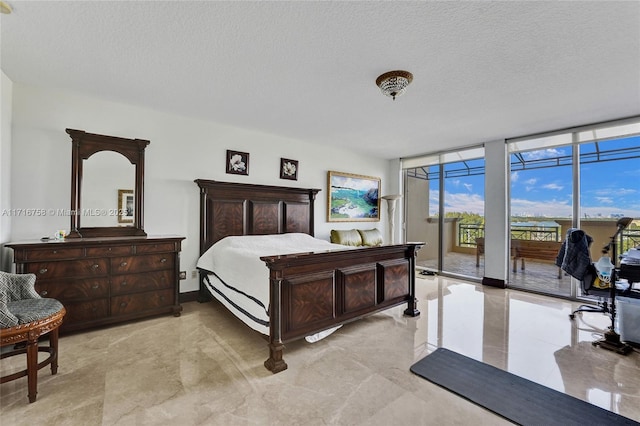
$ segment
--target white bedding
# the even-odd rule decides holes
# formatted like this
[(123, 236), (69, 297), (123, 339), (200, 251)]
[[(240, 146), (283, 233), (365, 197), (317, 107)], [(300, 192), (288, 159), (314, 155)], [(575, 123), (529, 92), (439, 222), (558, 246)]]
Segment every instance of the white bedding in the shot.
[(335, 244), (300, 233), (286, 233), (288, 234), (249, 236), (232, 236), (224, 238), (216, 243), (201, 256), (196, 264), (198, 268), (211, 272), (205, 282), (210, 292), (234, 314), (253, 329), (265, 335), (269, 335), (268, 318), (267, 310), (269, 305), (269, 269), (259, 257), (264, 256), (335, 250), (344, 250), (349, 248), (342, 245)]

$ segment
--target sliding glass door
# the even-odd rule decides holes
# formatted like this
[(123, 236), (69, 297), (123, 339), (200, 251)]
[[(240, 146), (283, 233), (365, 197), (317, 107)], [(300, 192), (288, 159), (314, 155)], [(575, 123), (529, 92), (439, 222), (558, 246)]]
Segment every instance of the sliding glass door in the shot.
[(484, 256), (476, 256), (478, 243), (482, 244), (484, 233), (484, 148), (475, 148), (468, 150), (411, 160), (403, 163), (405, 174), (406, 237), (408, 241), (424, 241), (428, 244), (418, 252), (418, 266), (434, 272), (456, 275), (479, 280), (484, 274)]

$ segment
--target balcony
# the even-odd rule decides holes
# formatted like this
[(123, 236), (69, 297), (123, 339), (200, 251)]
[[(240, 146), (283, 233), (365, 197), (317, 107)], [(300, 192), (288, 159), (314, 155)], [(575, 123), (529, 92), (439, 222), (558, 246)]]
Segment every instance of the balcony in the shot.
[[(446, 249), (443, 261), (443, 271), (481, 279), (484, 275), (484, 256), (479, 256), (479, 265), (476, 267), (476, 239), (484, 236), (484, 225), (461, 224), (457, 218), (446, 218), (445, 223), (445, 238), (444, 245)], [(558, 279), (558, 269), (553, 262), (526, 258), (524, 271), (519, 260), (516, 272), (510, 271), (509, 282), (510, 287), (568, 297), (571, 293), (571, 279), (563, 272)], [(512, 223), (511, 236), (512, 240), (535, 241), (550, 241), (561, 242), (566, 232), (571, 226), (570, 219), (557, 219), (543, 223)], [(601, 249), (608, 244), (611, 236), (616, 232), (616, 219), (603, 219), (601, 220), (581, 220), (581, 228), (594, 239), (590, 249), (592, 260), (597, 261), (602, 254)], [(437, 244), (426, 239), (430, 243), (418, 252), (417, 266), (437, 271)], [(618, 242), (618, 254), (640, 244), (640, 229), (636, 226), (623, 231)], [(437, 235), (438, 220), (434, 220), (429, 225), (432, 229), (430, 235)], [(514, 266), (510, 261), (510, 269)]]

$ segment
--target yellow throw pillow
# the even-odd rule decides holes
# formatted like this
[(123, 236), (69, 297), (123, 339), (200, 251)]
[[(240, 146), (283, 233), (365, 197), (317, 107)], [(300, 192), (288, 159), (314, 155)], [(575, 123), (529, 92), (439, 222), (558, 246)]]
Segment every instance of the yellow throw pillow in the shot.
[(358, 230), (362, 240), (363, 245), (368, 246), (379, 246), (383, 244), (383, 240), (382, 235), (377, 228), (374, 228), (370, 230)]
[(362, 240), (359, 232), (354, 229), (350, 230), (331, 230), (330, 239), (331, 243), (344, 245), (351, 246), (358, 246), (362, 245)]

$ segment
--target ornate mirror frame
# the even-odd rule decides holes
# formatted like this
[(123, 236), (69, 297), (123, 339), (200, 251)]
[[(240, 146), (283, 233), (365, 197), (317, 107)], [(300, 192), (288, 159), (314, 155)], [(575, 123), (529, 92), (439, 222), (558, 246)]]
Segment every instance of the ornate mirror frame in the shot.
[[(144, 199), (144, 161), (145, 149), (151, 141), (138, 139), (131, 139), (88, 133), (82, 130), (66, 129), (72, 140), (71, 204), (71, 224), (68, 238), (97, 237), (140, 236), (146, 236), (143, 225)], [(83, 160), (88, 159), (91, 155), (103, 151), (114, 151), (126, 157), (135, 167), (134, 217), (133, 226), (93, 227), (81, 227), (82, 208), (81, 201), (83, 170)]]

